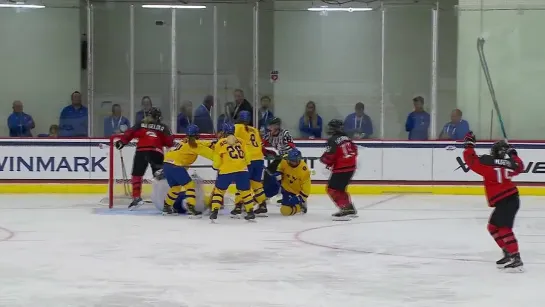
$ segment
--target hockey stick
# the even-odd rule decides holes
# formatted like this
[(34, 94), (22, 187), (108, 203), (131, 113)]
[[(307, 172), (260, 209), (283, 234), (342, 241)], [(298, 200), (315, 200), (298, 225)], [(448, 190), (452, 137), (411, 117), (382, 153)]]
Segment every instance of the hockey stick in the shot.
[(482, 37), (477, 38), (477, 48), (482, 69), (485, 76), (491, 97), (498, 119), (500, 126), (501, 131), (503, 135), (505, 141), (507, 141), (507, 136), (500, 110), (491, 78), (488, 66), (485, 55), (484, 50), (485, 39)]
[(120, 154), (121, 166), (122, 168), (123, 184), (126, 196), (130, 196), (130, 189), (128, 183), (128, 177), (124, 160), (123, 151), (121, 150), (119, 150)]

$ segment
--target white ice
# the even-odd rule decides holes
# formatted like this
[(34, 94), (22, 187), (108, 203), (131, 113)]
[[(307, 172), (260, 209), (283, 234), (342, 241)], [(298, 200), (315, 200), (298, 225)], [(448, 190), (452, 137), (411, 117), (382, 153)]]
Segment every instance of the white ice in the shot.
[(447, 307), (452, 306), (501, 307), (506, 306), (545, 307), (545, 210), (543, 198), (523, 197), (516, 230), (527, 272), (522, 274), (510, 274), (498, 271), (493, 263), (502, 255), (485, 230), (489, 211), (482, 196), (459, 196), (393, 195), (354, 197), (361, 217), (347, 223), (329, 221), (333, 207), (324, 196), (311, 197), (308, 215), (287, 218), (279, 216), (272, 205), (273, 216), (250, 223), (221, 216), (218, 224), (211, 224), (206, 220), (189, 220), (183, 217), (116, 215), (100, 215), (92, 213), (100, 196), (32, 196), (0, 195), (0, 306), (63, 307), (67, 306), (250, 307), (286, 306), (291, 307), (396, 307)]

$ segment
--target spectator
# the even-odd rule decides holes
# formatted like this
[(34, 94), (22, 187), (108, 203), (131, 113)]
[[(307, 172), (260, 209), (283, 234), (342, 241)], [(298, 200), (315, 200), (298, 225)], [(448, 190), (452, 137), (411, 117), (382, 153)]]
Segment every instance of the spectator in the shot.
[(186, 130), (188, 126), (192, 123), (193, 123), (193, 117), (192, 115), (193, 105), (191, 101), (184, 101), (180, 107), (180, 113), (178, 114), (177, 121), (177, 133), (186, 133)]
[[(236, 105), (234, 110), (233, 117), (236, 120), (240, 111), (248, 111), (253, 115), (253, 109), (251, 105), (244, 97), (244, 92), (240, 89), (236, 89), (234, 92), (234, 97)], [(253, 116), (250, 124), (251, 125), (253, 125)]]
[(198, 126), (201, 133), (208, 133), (213, 134), (214, 132), (213, 121), (211, 115), (211, 109), (214, 103), (214, 97), (208, 94), (205, 98), (202, 104), (195, 110), (194, 117), (194, 124)]
[(266, 124), (268, 121), (274, 117), (273, 112), (270, 110), (271, 106), (271, 100), (269, 96), (263, 96), (260, 101), (261, 105), (260, 107), (258, 117), (259, 115), (258, 128), (260, 131), (265, 130)]
[(405, 127), (407, 132), (409, 132), (408, 139), (411, 140), (428, 140), (428, 131), (430, 123), (430, 115), (423, 108), (424, 102), (424, 98), (420, 96), (413, 98), (414, 111), (410, 113), (407, 118)]
[(63, 108), (60, 115), (59, 126), (59, 136), (64, 137), (88, 137), (88, 109), (82, 105), (81, 96), (81, 92), (76, 91), (71, 94), (71, 100), (72, 104)]
[(115, 134), (119, 134), (125, 132), (130, 126), (130, 121), (126, 117), (122, 116), (122, 112), (120, 104), (112, 104), (112, 115), (104, 119), (104, 136), (109, 137)]
[(142, 109), (136, 113), (135, 121), (136, 125), (140, 125), (140, 124), (145, 116), (146, 112), (150, 110), (153, 106), (153, 104), (151, 98), (148, 96), (143, 96), (141, 100), (141, 103)]
[(351, 137), (355, 139), (363, 139), (370, 138), (373, 134), (373, 127), (371, 118), (364, 112), (364, 105), (362, 102), (358, 102), (355, 106), (355, 112), (351, 114), (346, 117), (344, 123), (344, 129), (346, 134)]
[(322, 132), (322, 118), (317, 114), (316, 110), (316, 106), (313, 101), (309, 101), (306, 105), (305, 113), (300, 119), (299, 124), (299, 128), (302, 137), (307, 137), (311, 139), (317, 138), (321, 138)]
[(59, 126), (54, 124), (52, 125), (51, 125), (49, 129), (49, 133), (47, 134), (39, 134), (38, 137), (58, 137), (58, 134)]
[(469, 125), (467, 121), (462, 118), (462, 111), (458, 109), (454, 109), (451, 113), (451, 121), (446, 123), (441, 132), (439, 136), (440, 139), (459, 140), (463, 140), (465, 135), (470, 131)]
[(31, 130), (35, 128), (35, 124), (33, 119), (30, 115), (23, 112), (23, 105), (21, 101), (18, 100), (14, 101), (12, 106), (13, 112), (8, 118), (7, 122), (9, 130), (9, 137), (32, 137)]
[(225, 113), (221, 114), (218, 118), (217, 124), (218, 130), (220, 130), (224, 123), (229, 122), (234, 124), (233, 115), (235, 107), (235, 103), (233, 102), (227, 102), (224, 107), (225, 111)]

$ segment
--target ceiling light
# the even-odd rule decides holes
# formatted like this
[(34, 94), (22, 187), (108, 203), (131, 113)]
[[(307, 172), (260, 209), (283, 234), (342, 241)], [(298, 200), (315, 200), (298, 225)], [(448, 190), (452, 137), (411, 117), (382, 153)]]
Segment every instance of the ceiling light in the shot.
[(37, 5), (18, 3), (12, 3), (8, 4), (0, 4), (0, 8), (29, 8), (34, 9), (45, 8), (45, 6), (43, 5)]
[(324, 12), (351, 12), (366, 11), (370, 11), (373, 9), (371, 8), (353, 8), (333, 7), (318, 7), (316, 8), (312, 7), (314, 8), (310, 8), (306, 9), (309, 11)]
[(142, 5), (142, 8), (147, 8), (166, 9), (205, 9), (206, 7), (207, 6), (201, 5), (174, 5), (160, 4), (154, 5), (156, 4), (150, 4), (148, 5)]

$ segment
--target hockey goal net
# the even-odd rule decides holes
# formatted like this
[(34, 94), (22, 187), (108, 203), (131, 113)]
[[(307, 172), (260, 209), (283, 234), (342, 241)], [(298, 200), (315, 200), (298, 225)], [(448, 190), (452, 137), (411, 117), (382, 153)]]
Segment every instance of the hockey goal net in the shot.
[[(134, 139), (119, 151), (115, 147), (115, 142), (119, 140), (121, 136), (111, 136), (108, 151), (109, 164), (108, 195), (102, 202), (108, 204), (109, 208), (118, 207), (127, 207), (132, 200), (131, 172), (133, 164), (133, 160), (136, 150), (137, 139)], [(210, 194), (215, 183), (216, 173), (212, 168), (212, 161), (198, 156), (197, 161), (189, 168), (189, 172), (198, 187), (204, 194)], [(151, 197), (155, 179), (154, 178), (150, 167), (149, 166), (143, 178), (142, 187), (142, 198), (148, 203), (152, 203)], [(214, 135), (201, 135), (201, 139), (210, 140), (214, 139)], [(175, 143), (180, 142), (184, 137), (184, 135), (175, 135)], [(233, 198), (229, 195), (227, 199), (231, 202)]]

